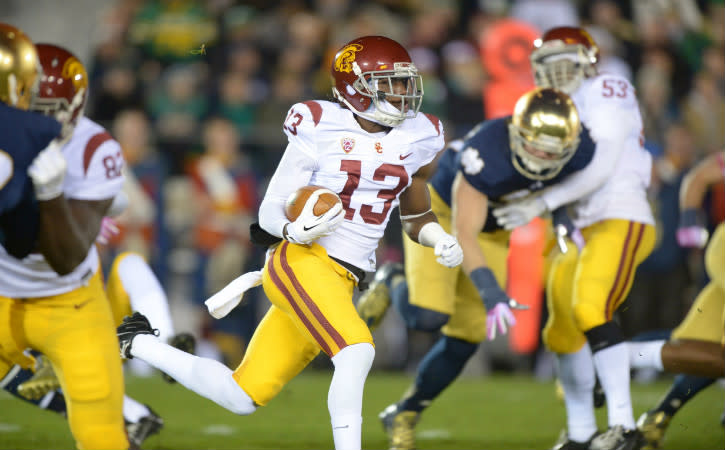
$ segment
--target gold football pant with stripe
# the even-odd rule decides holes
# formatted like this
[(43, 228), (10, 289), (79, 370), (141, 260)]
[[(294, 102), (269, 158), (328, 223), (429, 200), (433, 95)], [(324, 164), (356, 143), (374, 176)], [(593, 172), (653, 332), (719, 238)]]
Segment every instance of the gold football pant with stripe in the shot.
[(352, 301), (353, 293), (356, 282), (348, 271), (328, 256), (325, 249), (318, 244), (298, 245), (283, 241), (268, 258), (263, 271), (263, 288), (272, 305), (255, 331), (243, 360), (232, 375), (241, 388), (259, 405), (266, 405), (293, 378), (305, 368), (321, 350), (331, 357), (347, 346), (360, 343), (374, 343), (369, 329), (358, 315)]
[(586, 341), (585, 332), (612, 320), (612, 316), (628, 294), (638, 265), (651, 253), (655, 242), (655, 226), (619, 219), (611, 219), (596, 223), (581, 230), (586, 243), (581, 253), (570, 241), (568, 253), (555, 255), (547, 282), (547, 297), (549, 317), (543, 332), (543, 339), (548, 349), (556, 353), (572, 353), (578, 351)]
[[(405, 272), (408, 285), (410, 304), (445, 314), (451, 317), (441, 331), (444, 335), (477, 344), (486, 338), (486, 311), (481, 298), (476, 288), (461, 266), (454, 268), (448, 268), (438, 263), (433, 249), (416, 243), (403, 232), (403, 242), (405, 257)], [(506, 265), (510, 232), (501, 230), (491, 233), (479, 233), (478, 243), (500, 286), (506, 287)], [(451, 208), (442, 200), (437, 192), (429, 185), (432, 209), (445, 231), (451, 234)]]
[(30, 368), (34, 361), (22, 353), (25, 349), (32, 348), (46, 355), (51, 362), (64, 392), (71, 431), (79, 449), (128, 449), (122, 414), (122, 401), (124, 389), (120, 357), (118, 351), (118, 343), (108, 301), (104, 292), (99, 270), (89, 281), (87, 285), (60, 295), (27, 299), (0, 297), (0, 371), (6, 372), (12, 364), (18, 364), (25, 368)]
[(699, 293), (685, 318), (672, 333), (672, 339), (685, 339), (711, 341), (725, 344), (725, 232), (725, 224), (720, 224), (713, 235), (705, 253), (705, 265), (710, 281)]

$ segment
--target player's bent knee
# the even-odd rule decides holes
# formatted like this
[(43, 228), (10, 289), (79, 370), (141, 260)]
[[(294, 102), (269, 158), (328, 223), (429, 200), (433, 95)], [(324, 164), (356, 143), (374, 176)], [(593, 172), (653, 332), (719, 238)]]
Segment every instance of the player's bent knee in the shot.
[(254, 401), (236, 381), (231, 375), (223, 381), (226, 385), (224, 391), (224, 401), (222, 405), (231, 412), (238, 415), (248, 415), (253, 413), (257, 410), (257, 406)]
[(443, 343), (446, 354), (447, 353), (456, 360), (467, 361), (476, 351), (480, 343), (469, 342), (461, 339), (448, 336), (443, 336)]
[(346, 346), (331, 358), (336, 370), (340, 369), (341, 367), (350, 368), (354, 368), (353, 370), (367, 373), (372, 366), (375, 355), (375, 350), (373, 345), (369, 343), (359, 343)]
[(406, 320), (410, 328), (420, 331), (429, 332), (436, 332), (448, 322), (450, 316), (439, 312), (423, 308), (416, 307), (416, 309)]
[(554, 353), (563, 354), (573, 353), (579, 350), (586, 340), (584, 336), (580, 334), (573, 336), (571, 334), (558, 332), (557, 330), (552, 327), (546, 327), (542, 333), (542, 341), (547, 349)]
[(108, 374), (103, 371), (95, 370), (88, 367), (84, 368), (75, 366), (66, 372), (66, 394), (72, 401), (87, 402), (99, 401), (108, 398), (111, 394), (111, 382)]
[(579, 331), (583, 332), (604, 324), (606, 320), (604, 313), (601, 309), (596, 307), (593, 303), (585, 302), (577, 302), (573, 307), (573, 312), (574, 322)]

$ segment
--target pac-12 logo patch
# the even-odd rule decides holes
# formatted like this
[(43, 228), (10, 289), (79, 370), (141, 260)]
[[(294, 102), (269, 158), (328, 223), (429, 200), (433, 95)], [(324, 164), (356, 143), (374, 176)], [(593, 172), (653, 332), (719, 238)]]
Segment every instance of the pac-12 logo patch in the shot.
[(341, 139), (341, 144), (342, 148), (345, 153), (350, 153), (353, 149), (355, 145), (355, 140), (352, 138), (347, 138), (347, 137)]
[(378, 154), (382, 154), (383, 152), (383, 148), (381, 143), (379, 142), (375, 142), (375, 146), (374, 144), (375, 149)]

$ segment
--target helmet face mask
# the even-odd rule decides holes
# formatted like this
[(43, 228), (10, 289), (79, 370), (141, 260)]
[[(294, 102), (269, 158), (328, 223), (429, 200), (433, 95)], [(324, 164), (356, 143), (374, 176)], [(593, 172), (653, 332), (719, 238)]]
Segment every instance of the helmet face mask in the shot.
[(540, 87), (552, 87), (570, 94), (576, 90), (584, 79), (596, 74), (596, 66), (599, 56), (599, 50), (589, 34), (583, 29), (572, 27), (559, 27), (548, 31), (544, 36), (534, 42), (534, 49), (530, 55), (530, 59), (534, 74), (536, 85)]
[(579, 144), (581, 127), (578, 113), (571, 99), (564, 93), (548, 88), (537, 88), (525, 94), (517, 102), (509, 126), (509, 140), (513, 165), (522, 175), (535, 180), (547, 180), (555, 177), (573, 156)]
[(385, 126), (395, 127), (408, 118), (415, 117), (420, 109), (423, 95), (422, 79), (405, 49), (393, 40), (379, 36), (367, 36), (355, 40), (345, 45), (335, 56), (331, 70), (334, 82), (333, 95), (355, 114), (366, 119)]
[(41, 71), (36, 49), (31, 40), (21, 30), (8, 24), (0, 23), (0, 102), (20, 109), (27, 110), (36, 94)]

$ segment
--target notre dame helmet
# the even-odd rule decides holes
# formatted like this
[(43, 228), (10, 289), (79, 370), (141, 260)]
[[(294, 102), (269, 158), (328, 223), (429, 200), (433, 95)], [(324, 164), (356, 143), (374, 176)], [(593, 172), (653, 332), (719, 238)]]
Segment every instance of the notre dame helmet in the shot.
[[(408, 117), (415, 117), (420, 108), (423, 95), (422, 80), (406, 49), (394, 40), (381, 36), (366, 36), (351, 41), (343, 46), (336, 54), (332, 62), (331, 71), (333, 82), (333, 95), (356, 115), (380, 124), (393, 127), (398, 125)], [(406, 91), (402, 94), (393, 92), (393, 81), (404, 80)], [(384, 100), (395, 98), (397, 107)]]
[(587, 31), (577, 27), (559, 27), (548, 30), (541, 38), (534, 40), (534, 49), (530, 55), (530, 59), (534, 74), (536, 85), (542, 87), (552, 87), (571, 94), (578, 88), (584, 78), (590, 77), (596, 74), (596, 64), (599, 59), (599, 48)]
[(536, 180), (547, 180), (557, 175), (574, 154), (578, 146), (581, 127), (579, 115), (573, 102), (567, 94), (552, 88), (536, 88), (521, 96), (516, 104), (508, 126), (511, 152), (513, 164), (518, 171), (528, 178)]
[(14, 26), (4, 23), (0, 23), (0, 102), (24, 110), (28, 109), (37, 88), (37, 82), (41, 71), (35, 46), (26, 34)]

